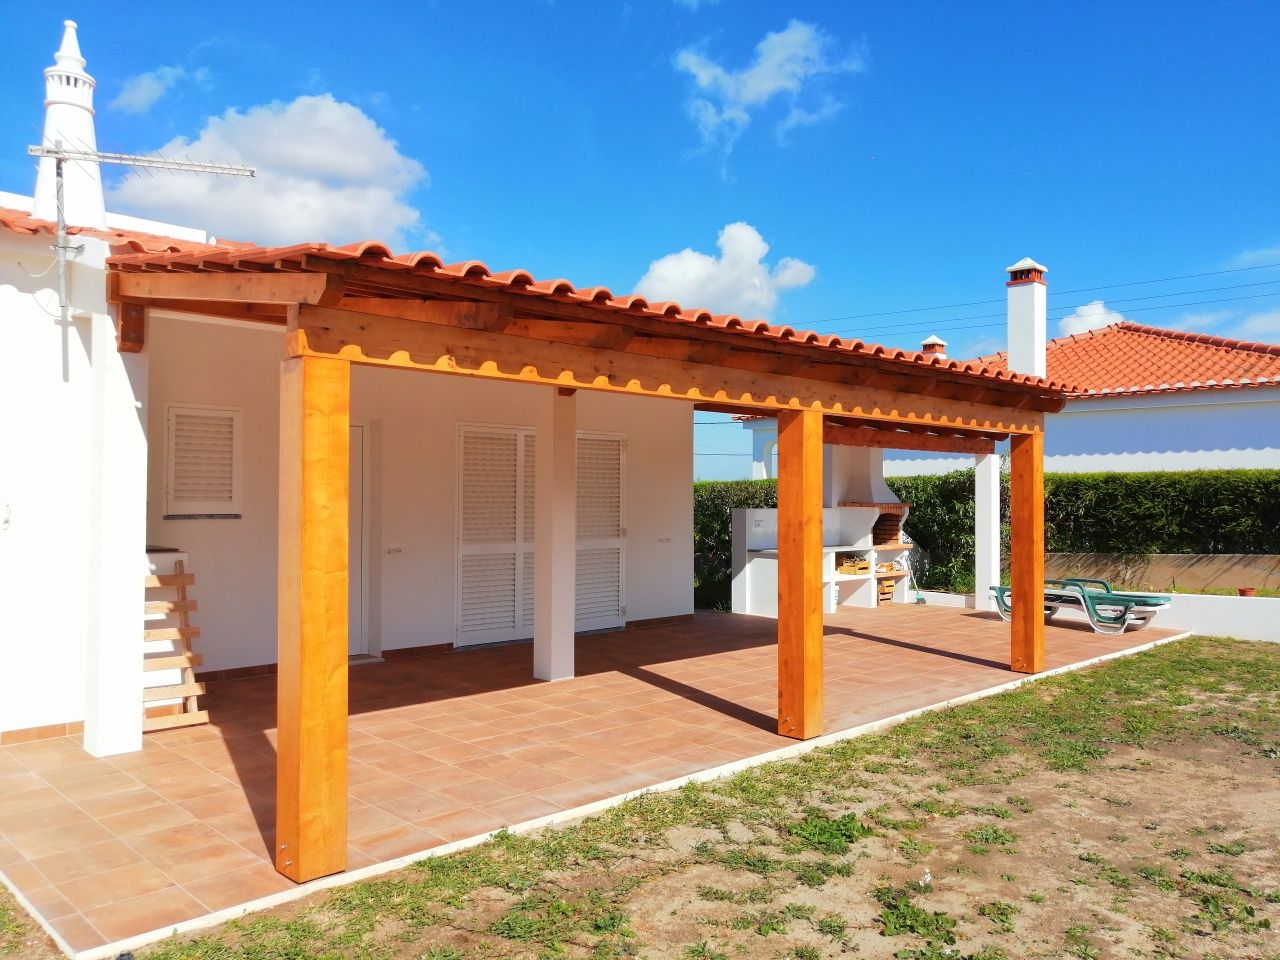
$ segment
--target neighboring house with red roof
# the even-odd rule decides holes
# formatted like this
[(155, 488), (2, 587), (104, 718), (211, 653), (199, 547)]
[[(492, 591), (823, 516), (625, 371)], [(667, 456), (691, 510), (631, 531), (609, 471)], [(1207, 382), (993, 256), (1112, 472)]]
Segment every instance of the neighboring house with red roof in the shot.
[[(1061, 472), (1117, 471), (1121, 472), (1235, 468), (1280, 468), (1280, 344), (1257, 343), (1122, 322), (1047, 342), (1045, 355), (1047, 377), (1071, 385), (1067, 406), (1049, 419), (1046, 429), (1046, 470)], [(932, 474), (972, 466), (972, 456), (894, 452), (885, 455), (886, 475)], [(774, 433), (771, 420), (747, 422), (756, 433), (756, 475), (764, 474)], [(984, 367), (1008, 370), (1008, 355), (1002, 352), (972, 361)]]

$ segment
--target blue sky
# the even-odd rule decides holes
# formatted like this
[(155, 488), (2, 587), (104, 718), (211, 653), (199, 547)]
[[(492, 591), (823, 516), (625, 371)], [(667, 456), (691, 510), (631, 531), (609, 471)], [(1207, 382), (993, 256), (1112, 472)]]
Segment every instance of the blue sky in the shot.
[[(1280, 268), (1280, 207), (1280, 72), (1275, 67), (1280, 4), (1138, 3), (749, 3), (741, 1), (513, 2), (505, 3), (308, 4), (278, 15), (262, 4), (27, 4), (2, 33), (0, 189), (29, 193), (35, 177), (24, 147), (40, 137), (42, 69), (50, 63), (64, 16), (78, 20), (88, 71), (97, 78), (99, 147), (134, 152), (159, 149), (259, 165), (257, 185), (133, 176), (112, 187), (112, 209), (206, 226), (225, 236), (268, 242), (377, 238), (586, 285), (599, 283), (911, 348), (936, 331), (957, 358), (1002, 348), (1003, 267), (1028, 254), (1049, 265), (1051, 332), (1080, 306), (1070, 330), (1118, 318), (1270, 341), (1280, 340)], [(736, 426), (706, 426), (697, 435), (698, 462), (701, 476), (744, 475), (749, 440)], [(973, 304), (907, 313), (884, 312), (953, 304)], [(1160, 284), (1110, 285), (1185, 276)]]

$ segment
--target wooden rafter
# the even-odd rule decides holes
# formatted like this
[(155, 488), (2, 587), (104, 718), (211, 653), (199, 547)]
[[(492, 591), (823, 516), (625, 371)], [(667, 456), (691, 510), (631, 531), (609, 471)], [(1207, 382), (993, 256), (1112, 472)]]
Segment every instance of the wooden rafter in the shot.
[(838, 426), (829, 423), (824, 430), (824, 443), (828, 444), (915, 451), (983, 454), (994, 452), (995, 441), (978, 436), (941, 435), (929, 433), (919, 433), (881, 429), (865, 426)]
[(953, 401), (888, 390), (859, 383), (851, 370), (847, 383), (838, 383), (606, 350), (572, 344), (510, 336), (389, 317), (372, 317), (350, 311), (304, 305), (299, 308), (298, 329), (291, 333), (287, 348), (290, 356), (331, 356), (363, 364), (427, 370), (495, 379), (707, 402), (723, 402), (763, 411), (809, 408), (833, 415), (943, 429), (1020, 433), (1042, 429), (1043, 417), (1038, 413), (973, 401)]

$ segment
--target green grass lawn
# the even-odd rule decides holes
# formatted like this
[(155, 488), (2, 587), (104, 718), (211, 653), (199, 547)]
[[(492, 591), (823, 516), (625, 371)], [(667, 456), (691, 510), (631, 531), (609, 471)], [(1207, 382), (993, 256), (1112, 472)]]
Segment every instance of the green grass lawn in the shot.
[[(640, 798), (594, 818), (529, 836), (504, 836), (463, 854), (436, 859), (138, 953), (139, 958), (462, 958), (550, 957), (753, 958), (890, 957), (918, 960), (1054, 957), (1280, 958), (1280, 813), (1280, 645), (1196, 638), (1058, 677), (717, 782)], [(0, 949), (35, 958), (28, 924), (0, 902)]]

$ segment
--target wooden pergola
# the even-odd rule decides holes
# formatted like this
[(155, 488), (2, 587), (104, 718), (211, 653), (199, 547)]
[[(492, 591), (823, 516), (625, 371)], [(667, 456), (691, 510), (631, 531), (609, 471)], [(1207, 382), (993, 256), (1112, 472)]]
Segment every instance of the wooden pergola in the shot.
[(1043, 414), (1060, 410), (1065, 400), (1059, 386), (1039, 379), (973, 369), (950, 361), (625, 297), (597, 288), (578, 290), (563, 280), (541, 284), (523, 272), (494, 275), (477, 262), (446, 266), (430, 254), (395, 258), (379, 244), (334, 249), (322, 245), (121, 256), (109, 260), (109, 298), (117, 305), (120, 350), (143, 350), (150, 311), (183, 312), (282, 326), (286, 332), (280, 391), (277, 870), (299, 883), (346, 868), (348, 483), (351, 364), (368, 365), (546, 386), (567, 395), (582, 389), (687, 401), (697, 409), (777, 416), (779, 481), (778, 731), (804, 740), (822, 733), (823, 624), (821, 611), (822, 453), (824, 443), (934, 451), (991, 453), (997, 440), (1011, 439), (1013, 603), (1010, 668), (1026, 674), (1043, 670)]

